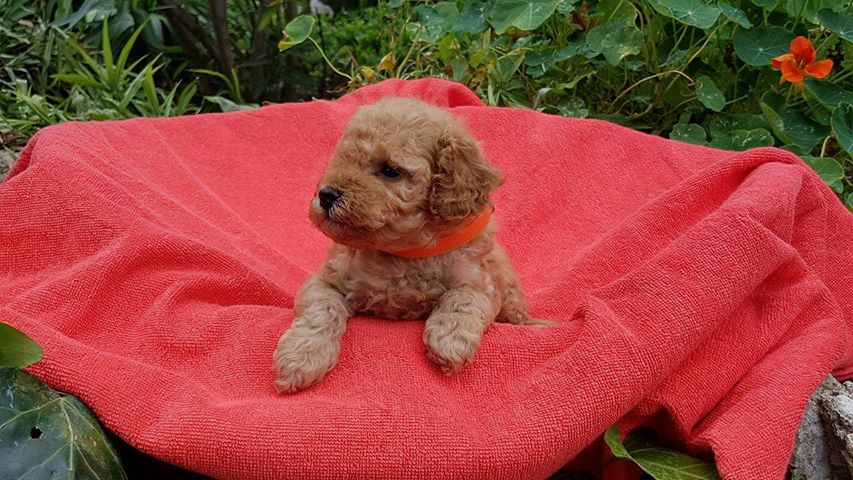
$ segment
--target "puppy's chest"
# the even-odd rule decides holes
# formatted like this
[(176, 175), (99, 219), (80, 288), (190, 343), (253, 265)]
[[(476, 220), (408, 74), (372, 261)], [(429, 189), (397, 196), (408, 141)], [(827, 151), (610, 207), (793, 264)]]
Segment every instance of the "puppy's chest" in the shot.
[(348, 305), (357, 312), (395, 319), (418, 319), (427, 317), (434, 307), (437, 300), (448, 290), (448, 286), (452, 281), (452, 267), (445, 261), (434, 259), (413, 262), (399, 261), (378, 262), (368, 259), (355, 257), (350, 261), (342, 276), (342, 292)]

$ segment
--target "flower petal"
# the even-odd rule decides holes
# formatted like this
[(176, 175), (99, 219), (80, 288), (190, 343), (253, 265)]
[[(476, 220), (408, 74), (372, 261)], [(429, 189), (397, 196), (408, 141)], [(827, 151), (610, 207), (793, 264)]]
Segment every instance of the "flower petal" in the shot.
[(792, 61), (784, 61), (780, 63), (779, 68), (782, 74), (782, 77), (786, 80), (793, 83), (802, 82), (805, 78), (805, 73), (802, 69), (797, 66), (796, 62)]
[(773, 68), (779, 69), (782, 62), (795, 62), (796, 60), (792, 53), (787, 53), (773, 58), (771, 61)]
[(815, 50), (811, 42), (805, 36), (798, 36), (790, 43), (790, 51), (797, 59), (800, 65), (807, 65), (814, 62), (816, 57)]
[(827, 76), (831, 71), (834, 65), (832, 59), (827, 59), (805, 66), (805, 73), (808, 75), (817, 79), (821, 79)]

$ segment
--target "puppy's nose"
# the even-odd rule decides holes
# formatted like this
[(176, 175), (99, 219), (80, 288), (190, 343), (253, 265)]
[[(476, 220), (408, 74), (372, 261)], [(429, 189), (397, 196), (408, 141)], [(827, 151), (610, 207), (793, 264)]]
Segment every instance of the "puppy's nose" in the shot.
[(335, 204), (342, 195), (340, 191), (332, 187), (325, 187), (320, 190), (318, 194), (321, 207), (327, 212), (330, 211)]

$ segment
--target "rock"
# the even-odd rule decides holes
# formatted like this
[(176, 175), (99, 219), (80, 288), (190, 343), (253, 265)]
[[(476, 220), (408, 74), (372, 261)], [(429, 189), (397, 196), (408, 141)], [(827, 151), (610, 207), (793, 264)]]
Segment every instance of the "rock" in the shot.
[(0, 181), (2, 181), (5, 177), (15, 160), (9, 152), (0, 148)]
[(818, 397), (824, 390), (829, 381), (836, 381), (830, 377), (814, 392), (805, 411), (796, 436), (796, 440), (790, 463), (790, 480), (834, 480), (830, 463), (830, 451), (827, 441), (826, 433), (820, 417)]
[(834, 475), (833, 479), (853, 479), (853, 382), (846, 382), (842, 384), (833, 378), (829, 378), (816, 393), (821, 417), (827, 439), (827, 444), (830, 450), (830, 465)]
[(26, 143), (27, 138), (20, 134), (6, 130), (0, 130), (0, 181), (2, 181), (5, 177)]

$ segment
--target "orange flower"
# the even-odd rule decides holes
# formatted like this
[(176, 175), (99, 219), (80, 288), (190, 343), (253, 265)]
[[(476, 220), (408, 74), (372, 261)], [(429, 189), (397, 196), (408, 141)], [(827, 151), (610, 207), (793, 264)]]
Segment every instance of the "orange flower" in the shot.
[(826, 77), (830, 72), (833, 66), (833, 60), (827, 59), (815, 62), (816, 56), (813, 44), (804, 36), (798, 36), (790, 43), (790, 52), (779, 56), (772, 59), (772, 66), (781, 71), (782, 75), (780, 82), (788, 81), (793, 83), (799, 87), (802, 87), (802, 83), (807, 76), (819, 79)]

